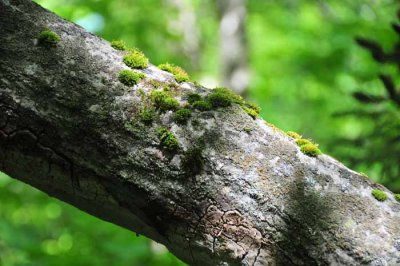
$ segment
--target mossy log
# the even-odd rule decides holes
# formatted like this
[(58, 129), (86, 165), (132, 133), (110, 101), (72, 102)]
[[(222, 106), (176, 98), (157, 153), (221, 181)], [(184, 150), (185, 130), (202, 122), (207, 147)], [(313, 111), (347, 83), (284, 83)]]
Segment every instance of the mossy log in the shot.
[[(117, 79), (120, 71), (128, 68), (122, 60), (128, 51), (113, 49), (109, 43), (27, 0), (0, 0), (0, 170), (51, 195), (96, 216), (149, 237), (167, 246), (172, 253), (192, 265), (400, 265), (400, 204), (391, 192), (326, 155), (307, 156), (301, 152), (294, 139), (245, 111), (237, 101), (222, 107), (194, 108), (187, 102), (187, 95), (198, 94), (197, 98), (206, 98), (210, 90), (190, 82), (177, 82), (173, 75), (150, 64), (142, 69), (133, 70), (146, 76), (133, 86), (126, 86)], [(180, 108), (191, 108), (191, 114), (185, 123), (176, 123), (173, 109), (160, 110), (154, 107), (150, 95), (152, 90), (163, 90), (179, 102)], [(177, 141), (176, 149), (165, 149), (158, 134), (159, 128), (165, 128)], [(42, 45), (38, 35), (45, 30), (54, 31), (61, 39), (51, 45)], [(379, 201), (370, 194), (375, 188), (386, 192), (386, 201)], [(152, 117), (144, 122), (141, 114), (149, 109)]]

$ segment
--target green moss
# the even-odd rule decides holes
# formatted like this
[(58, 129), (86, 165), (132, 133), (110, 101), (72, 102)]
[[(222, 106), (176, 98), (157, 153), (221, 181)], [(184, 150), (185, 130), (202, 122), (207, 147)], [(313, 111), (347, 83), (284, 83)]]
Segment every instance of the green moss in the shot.
[(252, 110), (258, 115), (260, 114), (261, 108), (262, 107), (260, 107), (256, 104), (252, 102), (247, 102), (243, 104), (245, 105), (244, 106)]
[(306, 139), (303, 139), (299, 138), (301, 139), (296, 139), (296, 141), (295, 141), (298, 146), (302, 146), (308, 144), (313, 144), (310, 140)]
[(56, 33), (52, 31), (48, 30), (45, 30), (39, 33), (39, 35), (38, 40), (39, 44), (46, 46), (55, 46), (60, 40), (61, 39), (59, 35)]
[(145, 109), (141, 111), (139, 115), (140, 121), (145, 124), (148, 125), (152, 124), (155, 115), (154, 110), (150, 109)]
[(295, 132), (291, 131), (287, 131), (286, 134), (291, 137), (295, 139), (301, 139), (302, 137), (301, 135)]
[(207, 97), (208, 102), (210, 103), (212, 107), (225, 107), (229, 106), (233, 103), (236, 103), (242, 105), (244, 104), (243, 98), (239, 95), (236, 94), (232, 91), (226, 88), (216, 88), (212, 90), (212, 91)]
[(128, 66), (131, 68), (136, 68), (140, 69), (147, 68), (149, 63), (149, 61), (147, 57), (140, 51), (136, 49), (130, 49), (128, 54), (123, 57), (123, 62)]
[(241, 107), (245, 110), (244, 111), (254, 119), (256, 119), (257, 118), (259, 114), (253, 109), (249, 108), (245, 106)]
[(206, 111), (211, 110), (212, 106), (211, 105), (208, 101), (202, 100), (198, 100), (200, 101), (195, 101), (192, 105), (193, 108), (201, 111)]
[(178, 109), (179, 107), (179, 103), (175, 98), (171, 97), (169, 93), (164, 91), (159, 91), (153, 90), (151, 93), (150, 97), (155, 107), (161, 111), (173, 110), (173, 111)]
[(387, 200), (388, 197), (386, 193), (380, 190), (376, 189), (375, 189), (371, 191), (371, 193), (375, 198), (376, 199), (379, 201), (383, 201)]
[(169, 63), (164, 63), (166, 64), (160, 64), (158, 67), (162, 70), (169, 72), (174, 75), (175, 80), (180, 83), (183, 82), (189, 81), (189, 76), (185, 70), (180, 67)]
[(190, 93), (188, 94), (187, 95), (187, 100), (189, 104), (193, 104), (194, 102), (202, 100), (202, 99), (201, 95), (200, 95), (196, 93)]
[(396, 200), (400, 202), (400, 194), (395, 194), (394, 196)]
[(125, 42), (120, 40), (113, 40), (111, 43), (111, 47), (115, 48), (114, 49), (123, 51), (127, 49)]
[(202, 154), (203, 146), (196, 146), (187, 150), (184, 155), (181, 161), (181, 167), (185, 173), (189, 176), (194, 176), (201, 173), (202, 170), (204, 166), (204, 160)]
[(300, 147), (301, 152), (302, 152), (307, 155), (313, 157), (315, 157), (323, 153), (319, 150), (318, 145), (311, 143), (308, 144), (305, 144), (301, 146)]
[(158, 129), (158, 136), (160, 141), (160, 145), (165, 149), (172, 152), (175, 151), (177, 151), (179, 148), (179, 144), (177, 138), (173, 135), (174, 134), (167, 129), (168, 128), (162, 127)]
[(127, 86), (133, 86), (138, 83), (141, 79), (145, 77), (146, 76), (142, 73), (132, 72), (134, 71), (128, 70), (123, 70), (119, 72), (118, 78), (120, 82)]
[(176, 111), (173, 118), (176, 123), (181, 124), (186, 124), (186, 123), (191, 116), (192, 111), (190, 109), (186, 108), (183, 108)]

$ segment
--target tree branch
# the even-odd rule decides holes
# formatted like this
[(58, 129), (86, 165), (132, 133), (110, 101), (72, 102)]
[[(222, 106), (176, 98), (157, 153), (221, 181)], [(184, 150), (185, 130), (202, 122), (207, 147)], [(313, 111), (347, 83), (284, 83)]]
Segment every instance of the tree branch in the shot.
[[(375, 184), (326, 155), (309, 157), (300, 152), (293, 139), (260, 119), (251, 119), (238, 104), (208, 111), (194, 110), (188, 124), (175, 124), (172, 111), (159, 113), (151, 126), (140, 122), (139, 114), (149, 101), (149, 92), (167, 85), (181, 105), (186, 103), (186, 94), (193, 91), (206, 96), (210, 90), (186, 82), (177, 84), (172, 75), (151, 66), (139, 71), (147, 76), (134, 87), (127, 87), (118, 81), (118, 71), (129, 68), (121, 62), (125, 52), (115, 50), (105, 41), (62, 19), (27, 0), (0, 0), (0, 170), (96, 216), (147, 236), (166, 245), (175, 255), (192, 265), (361, 265), (396, 265), (400, 259), (400, 203), (396, 202), (392, 193), (380, 185)], [(200, 158), (202, 162), (200, 171), (185, 173), (181, 162), (187, 160), (189, 151), (195, 143), (204, 143), (201, 153), (189, 158)], [(172, 152), (163, 148), (158, 139), (157, 129), (162, 126), (167, 128), (178, 138), (179, 150)], [(37, 40), (39, 32), (47, 28), (58, 33), (62, 39), (53, 48), (40, 45)], [(381, 203), (370, 194), (375, 187), (388, 193), (388, 199)]]

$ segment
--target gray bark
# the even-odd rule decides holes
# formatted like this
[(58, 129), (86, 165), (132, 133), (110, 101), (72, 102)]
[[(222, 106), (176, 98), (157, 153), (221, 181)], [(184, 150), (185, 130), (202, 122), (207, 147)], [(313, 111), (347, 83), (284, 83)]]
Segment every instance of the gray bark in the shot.
[[(113, 50), (107, 42), (62, 19), (27, 0), (0, 1), (0, 170), (98, 217), (145, 235), (167, 246), (175, 255), (192, 265), (398, 265), (400, 261), (400, 203), (396, 202), (392, 193), (326, 155), (315, 158), (302, 154), (292, 139), (260, 119), (253, 120), (237, 105), (206, 112), (195, 111), (187, 126), (176, 125), (171, 119), (171, 112), (164, 113), (150, 127), (137, 122), (137, 114), (144, 102), (139, 96), (154, 89), (151, 80), (174, 83), (172, 75), (151, 66), (141, 71), (147, 76), (137, 87), (129, 88), (117, 81), (118, 71), (127, 67), (122, 63), (123, 52)], [(182, 168), (180, 163), (186, 151), (201, 139), (206, 143), (202, 155), (203, 166), (199, 174), (188, 175)], [(156, 131), (160, 124), (169, 127), (179, 140), (180, 150), (176, 153), (168, 152), (159, 147)], [(61, 35), (61, 40), (56, 47), (44, 47), (37, 44), (37, 35), (45, 28), (49, 28)], [(206, 94), (209, 90), (189, 83), (176, 84), (177, 98), (184, 104), (184, 92), (195, 91)], [(389, 194), (389, 200), (380, 203), (370, 195), (373, 188), (380, 188)]]

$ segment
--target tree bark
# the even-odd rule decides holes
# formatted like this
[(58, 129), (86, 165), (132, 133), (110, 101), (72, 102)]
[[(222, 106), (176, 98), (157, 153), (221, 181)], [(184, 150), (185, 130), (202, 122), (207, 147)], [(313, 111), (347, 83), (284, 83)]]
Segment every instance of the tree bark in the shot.
[[(293, 139), (258, 118), (254, 120), (237, 105), (204, 112), (194, 111), (187, 125), (173, 123), (172, 112), (161, 113), (150, 127), (138, 122), (138, 114), (147, 101), (147, 96), (157, 83), (169, 85), (183, 106), (186, 93), (196, 91), (204, 96), (210, 91), (192, 83), (175, 83), (173, 76), (152, 66), (140, 71), (147, 76), (135, 87), (127, 87), (118, 82), (118, 71), (128, 68), (122, 62), (123, 52), (114, 50), (107, 42), (60, 18), (29, 0), (0, 0), (0, 170), (49, 194), (96, 216), (149, 237), (165, 245), (178, 257), (192, 265), (396, 265), (400, 262), (400, 205), (390, 191), (347, 168), (327, 155), (309, 157), (300, 152)], [(156, 129), (161, 126), (168, 127), (178, 139), (180, 148), (177, 152), (170, 152), (160, 147)], [(186, 171), (182, 165), (191, 147), (201, 141), (205, 145), (195, 167), (198, 171)], [(37, 35), (46, 27), (61, 35), (61, 41), (53, 48), (38, 44)], [(388, 194), (389, 199), (381, 203), (370, 195), (373, 188), (379, 188)]]

